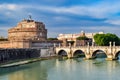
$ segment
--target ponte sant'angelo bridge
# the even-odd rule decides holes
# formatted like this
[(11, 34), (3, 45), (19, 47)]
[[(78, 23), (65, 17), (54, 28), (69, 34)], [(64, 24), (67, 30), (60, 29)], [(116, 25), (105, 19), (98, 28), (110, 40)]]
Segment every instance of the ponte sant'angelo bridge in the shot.
[(120, 46), (115, 46), (115, 43), (112, 47), (110, 43), (110, 46), (88, 46), (90, 45), (86, 46), (74, 46), (76, 47), (68, 46), (64, 47), (62, 46), (56, 47), (55, 50), (57, 55), (62, 55), (62, 51), (66, 52), (67, 57), (70, 58), (74, 57), (76, 52), (79, 52), (77, 51), (84, 53), (85, 57), (85, 59), (90, 59), (94, 58), (97, 52), (101, 51), (105, 53), (107, 57), (106, 59), (109, 60), (114, 60), (118, 59), (118, 56), (120, 52)]

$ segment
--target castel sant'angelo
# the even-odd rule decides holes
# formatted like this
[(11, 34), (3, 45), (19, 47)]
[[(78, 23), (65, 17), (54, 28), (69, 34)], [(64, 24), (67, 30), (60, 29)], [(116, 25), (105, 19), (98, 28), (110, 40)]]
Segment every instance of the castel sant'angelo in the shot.
[(45, 25), (41, 22), (37, 22), (33, 20), (25, 20), (27, 19), (24, 20), (20, 22), (19, 22), (17, 26), (8, 30), (8, 39), (11, 41), (26, 40), (36, 39), (39, 40), (46, 40), (47, 36), (47, 29), (45, 29)]
[[(0, 44), (0, 48), (27, 48), (40, 47), (44, 47), (45, 44), (53, 45), (53, 43), (56, 43), (56, 41), (52, 42), (53, 41), (47, 41), (47, 29), (45, 28), (45, 24), (42, 22), (38, 22), (31, 19), (25, 19), (23, 20), (17, 24), (18, 25), (8, 30), (8, 41), (1, 41)], [(59, 42), (59, 41), (57, 42), (58, 44)]]

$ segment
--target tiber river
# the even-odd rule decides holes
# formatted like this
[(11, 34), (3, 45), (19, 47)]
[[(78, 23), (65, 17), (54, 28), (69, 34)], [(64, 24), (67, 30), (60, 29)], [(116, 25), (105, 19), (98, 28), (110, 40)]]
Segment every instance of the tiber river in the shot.
[(41, 61), (27, 64), (19, 66), (7, 68), (1, 68), (0, 71), (0, 80), (120, 80), (120, 60), (114, 61), (109, 61), (103, 60), (106, 58), (98, 58), (94, 60), (84, 60), (81, 58), (78, 58), (74, 59), (65, 59), (67, 60), (59, 59), (53, 59)]

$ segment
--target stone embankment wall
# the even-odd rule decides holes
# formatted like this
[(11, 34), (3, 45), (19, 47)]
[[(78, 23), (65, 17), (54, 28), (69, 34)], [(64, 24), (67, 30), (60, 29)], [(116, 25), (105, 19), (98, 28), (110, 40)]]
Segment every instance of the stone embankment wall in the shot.
[(27, 59), (31, 58), (35, 58), (40, 57), (40, 49), (0, 49), (0, 63), (5, 62), (17, 60)]
[(53, 47), (49, 47), (51, 48), (41, 48), (41, 53), (40, 51), (41, 57), (49, 57), (56, 56), (55, 51)]
[(33, 49), (29, 48), (25, 48), (27, 49), (24, 48), (12, 49), (2, 49), (1, 47), (0, 52), (0, 63), (11, 61), (17, 60), (28, 59), (32, 58), (45, 57), (49, 57), (56, 56), (55, 51), (53, 47), (48, 47), (50, 48), (40, 48), (42, 49), (38, 48)]

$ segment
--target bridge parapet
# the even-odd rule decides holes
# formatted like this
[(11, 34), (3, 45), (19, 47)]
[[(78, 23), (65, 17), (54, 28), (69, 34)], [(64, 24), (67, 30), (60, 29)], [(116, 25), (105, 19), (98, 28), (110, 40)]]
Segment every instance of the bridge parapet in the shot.
[(111, 46), (92, 46), (90, 47), (97, 48), (107, 48)]
[(88, 46), (78, 46), (76, 47), (70, 47), (73, 48), (88, 48)]
[(120, 50), (120, 46), (115, 46), (115, 48), (119, 48)]
[(100, 50), (111, 49), (111, 47), (107, 46), (93, 46), (95, 47), (91, 47), (89, 48), (95, 50), (96, 49)]
[(62, 48), (66, 49), (69, 49), (71, 47), (67, 47), (65, 46), (63, 47), (55, 47), (55, 49), (64, 49)]

